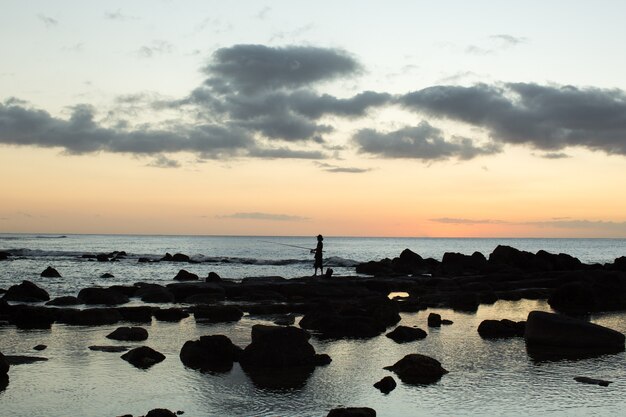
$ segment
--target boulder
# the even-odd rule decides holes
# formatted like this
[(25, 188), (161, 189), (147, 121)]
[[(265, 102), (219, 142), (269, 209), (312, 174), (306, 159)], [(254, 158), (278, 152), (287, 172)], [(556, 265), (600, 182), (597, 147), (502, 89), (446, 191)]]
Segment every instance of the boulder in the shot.
[(583, 266), (582, 262), (578, 259), (567, 254), (561, 253), (557, 254), (553, 254), (548, 252), (544, 250), (539, 250), (536, 254), (536, 258), (543, 264), (547, 266), (549, 270), (555, 271), (572, 270), (580, 270)]
[(222, 282), (222, 279), (217, 273), (210, 271), (205, 281), (211, 283)]
[(148, 306), (130, 306), (128, 307), (121, 307), (115, 308), (121, 316), (121, 320), (129, 322), (140, 323), (151, 323), (152, 320), (153, 308)]
[(585, 357), (608, 353), (621, 352), (625, 350), (625, 336), (621, 333), (605, 327), (582, 320), (558, 314), (536, 311), (532, 311), (528, 315), (524, 337), (530, 355), (539, 358), (562, 357)]
[(477, 312), (479, 305), (479, 299), (476, 293), (470, 292), (457, 292), (451, 296), (449, 302), (449, 306), (453, 309), (458, 311), (469, 312)]
[(100, 278), (114, 278), (114, 275), (110, 273), (105, 273), (101, 275)]
[(396, 388), (397, 384), (393, 377), (389, 376), (385, 376), (385, 377), (381, 379), (381, 380), (374, 384), (374, 387), (380, 390), (382, 393), (387, 394)]
[(196, 320), (206, 321), (215, 323), (222, 322), (235, 322), (240, 320), (244, 314), (238, 307), (230, 305), (216, 305), (214, 306), (197, 306), (192, 309), (193, 313)]
[(595, 311), (597, 307), (596, 302), (593, 296), (593, 291), (590, 284), (578, 281), (564, 284), (554, 290), (548, 299), (548, 304), (555, 310), (564, 312), (581, 313)]
[(177, 414), (167, 409), (157, 408), (159, 409), (154, 409), (149, 411), (146, 415), (145, 417), (177, 417)]
[(202, 294), (214, 295), (218, 299), (224, 299), (225, 291), (223, 287), (218, 284), (202, 282), (181, 282), (179, 283), (171, 283), (166, 286), (169, 291), (173, 294), (176, 302), (182, 302), (189, 297), (193, 295)]
[(143, 302), (150, 303), (171, 303), (175, 301), (174, 294), (166, 288), (160, 285), (156, 284), (151, 284), (142, 287), (136, 291), (136, 296), (140, 297)]
[(90, 288), (85, 288), (80, 291), (78, 295), (78, 298), (82, 303), (90, 305), (98, 304), (105, 305), (117, 305), (126, 303), (129, 301), (129, 297), (117, 290), (110, 288), (101, 288), (94, 287)]
[(177, 281), (195, 281), (199, 279), (198, 275), (189, 272), (183, 269), (180, 269), (178, 273), (173, 279)]
[(181, 362), (186, 366), (193, 369), (198, 369), (202, 371), (221, 372), (226, 372), (232, 369), (233, 363), (239, 360), (242, 349), (232, 343), (230, 339), (223, 335), (213, 335), (211, 336), (202, 336), (199, 340), (193, 341), (187, 341), (183, 346), (180, 353)]
[(179, 308), (170, 308), (166, 309), (155, 309), (153, 312), (154, 317), (160, 321), (172, 322), (176, 322), (180, 321), (185, 318), (189, 317), (189, 313)]
[(483, 338), (497, 338), (520, 337), (524, 337), (525, 327), (525, 321), (516, 322), (506, 319), (502, 320), (483, 320), (478, 327), (478, 333)]
[(440, 327), (442, 323), (442, 319), (440, 314), (434, 313), (430, 313), (427, 319), (427, 323), (429, 327)]
[(472, 274), (483, 271), (487, 268), (488, 264), (487, 260), (483, 254), (479, 252), (475, 252), (471, 255), (467, 255), (459, 253), (450, 252), (446, 252), (443, 256), (441, 263), (442, 272), (447, 275)]
[(107, 338), (115, 340), (124, 341), (142, 341), (148, 339), (148, 331), (141, 327), (120, 327), (115, 330), (106, 336)]
[(110, 255), (108, 254), (98, 254), (96, 257), (97, 261), (100, 262), (108, 262), (110, 257)]
[(46, 347), (48, 346), (41, 344), (35, 346), (34, 345), (33, 350), (39, 351), (42, 351), (48, 348)]
[(613, 264), (608, 267), (611, 269), (621, 271), (626, 271), (626, 256), (622, 256), (620, 257), (615, 259)]
[(574, 380), (581, 383), (597, 385), (603, 386), (605, 387), (612, 383), (612, 381), (609, 381), (592, 378), (579, 376), (580, 377), (574, 377)]
[(174, 255), (169, 254), (171, 253), (166, 253), (164, 257), (160, 259), (162, 260), (160, 261), (179, 262), (189, 262), (191, 258), (187, 255), (179, 253), (175, 253)]
[(40, 276), (42, 277), (46, 277), (51, 278), (61, 277), (61, 274), (55, 269), (49, 266), (45, 269), (45, 270), (41, 272)]
[(146, 346), (142, 346), (131, 350), (120, 357), (137, 368), (145, 369), (149, 368), (155, 364), (160, 362), (164, 360), (165, 356), (151, 348)]
[(376, 410), (366, 407), (348, 407), (346, 408), (336, 408), (331, 410), (327, 415), (327, 417), (376, 417)]
[(427, 333), (422, 329), (405, 326), (398, 326), (391, 332), (385, 335), (389, 338), (393, 340), (397, 343), (404, 343), (422, 339), (426, 337)]
[(54, 323), (57, 317), (56, 310), (37, 306), (32, 306), (20, 305), (18, 306), (13, 306), (10, 313), (9, 321), (17, 327), (21, 329), (50, 329), (53, 322)]
[(30, 281), (25, 280), (20, 284), (11, 286), (4, 295), (4, 299), (8, 301), (31, 302), (38, 302), (51, 300), (47, 291), (46, 291)]
[(435, 359), (421, 354), (409, 354), (391, 366), (383, 368), (395, 372), (404, 383), (411, 384), (428, 384), (436, 382), (444, 375), (448, 373), (441, 365), (441, 363)]
[(6, 251), (0, 251), (0, 261), (7, 260), (11, 255), (12, 254)]
[(80, 299), (79, 301), (77, 297), (71, 296), (62, 296), (53, 299), (47, 302), (46, 305), (55, 306), (68, 306), (81, 304)]

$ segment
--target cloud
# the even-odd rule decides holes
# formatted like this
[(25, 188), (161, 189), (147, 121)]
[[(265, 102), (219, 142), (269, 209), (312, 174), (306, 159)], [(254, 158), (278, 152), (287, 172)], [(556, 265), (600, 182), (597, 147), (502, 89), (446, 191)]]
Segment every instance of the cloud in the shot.
[(43, 22), (46, 27), (49, 28), (55, 27), (59, 24), (58, 20), (40, 13), (41, 14), (37, 14), (38, 19)]
[(496, 34), (498, 35), (494, 35), (490, 36), (490, 39), (497, 41), (506, 46), (515, 46), (519, 44), (527, 42), (527, 39), (523, 37), (518, 37), (507, 34)]
[(167, 157), (163, 155), (159, 155), (150, 163), (146, 165), (150, 167), (163, 168), (177, 168), (181, 166), (179, 162), (175, 160), (167, 158)]
[(270, 47), (262, 45), (236, 45), (229, 48), (221, 48), (214, 53), (212, 62), (204, 68), (204, 72), (211, 77), (215, 77), (225, 87), (237, 92), (247, 93), (284, 88), (292, 88), (305, 87), (321, 81), (331, 80), (341, 76), (355, 75), (360, 69), (360, 65), (344, 51), (332, 49), (304, 46)]
[(105, 19), (119, 21), (125, 21), (134, 20), (138, 18), (128, 15), (127, 15), (121, 12), (121, 9), (117, 9), (116, 11), (108, 11), (104, 13), (104, 15)]
[(540, 157), (547, 159), (563, 159), (570, 158), (570, 156), (568, 154), (560, 152), (550, 152), (540, 155)]
[(371, 169), (367, 168), (345, 167), (341, 167), (336, 165), (325, 163), (316, 162), (315, 164), (320, 168), (325, 171), (335, 173), (363, 173), (371, 171)]
[(326, 155), (319, 151), (293, 150), (285, 147), (271, 148), (256, 147), (249, 150), (248, 156), (267, 159), (288, 159), (292, 158), (299, 159), (325, 159)]
[(485, 129), (493, 140), (503, 143), (529, 145), (537, 149), (553, 152), (569, 147), (581, 147), (591, 150), (598, 150), (610, 154), (626, 155), (626, 94), (620, 89), (578, 88), (573, 86), (545, 86), (532, 83), (508, 83), (500, 85), (477, 84), (471, 87), (451, 86), (435, 86), (409, 93), (398, 99), (405, 108), (432, 116), (459, 121)]
[(453, 218), (444, 217), (440, 218), (429, 219), (429, 221), (437, 223), (445, 224), (468, 225), (473, 225), (496, 224), (510, 224), (510, 222), (500, 220), (490, 219), (479, 219)]
[(149, 45), (145, 45), (141, 47), (137, 50), (137, 54), (141, 57), (146, 58), (150, 58), (156, 55), (162, 55), (172, 53), (174, 50), (174, 46), (170, 43), (166, 41), (160, 40), (155, 40)]
[(282, 214), (277, 214), (257, 212), (241, 212), (228, 215), (218, 216), (216, 217), (221, 218), (236, 219), (253, 220), (258, 220), (281, 221), (294, 221), (298, 222), (311, 220), (309, 218), (298, 216)]
[(493, 143), (489, 143), (481, 146), (474, 143), (471, 139), (456, 137), (446, 140), (441, 130), (432, 126), (427, 121), (421, 121), (418, 126), (407, 127), (394, 131), (382, 133), (372, 129), (361, 129), (354, 135), (353, 140), (357, 145), (359, 152), (366, 153), (387, 158), (401, 158), (418, 159), (426, 161), (452, 159), (469, 160), (481, 155), (488, 155), (500, 152), (500, 147)]

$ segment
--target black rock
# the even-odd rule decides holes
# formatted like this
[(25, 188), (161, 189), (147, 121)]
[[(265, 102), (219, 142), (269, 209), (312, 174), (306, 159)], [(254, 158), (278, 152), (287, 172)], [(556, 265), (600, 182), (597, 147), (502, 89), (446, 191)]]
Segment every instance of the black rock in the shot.
[(176, 322), (180, 321), (185, 318), (189, 317), (189, 313), (179, 308), (169, 308), (167, 309), (155, 309), (153, 312), (154, 317), (158, 320), (162, 321), (171, 322)]
[(482, 321), (478, 328), (479, 335), (483, 338), (496, 338), (519, 337), (523, 337), (525, 330), (525, 321), (516, 322), (506, 319), (501, 320), (486, 320)]
[(137, 290), (136, 294), (143, 302), (150, 303), (169, 303), (174, 302), (175, 298), (173, 293), (166, 288), (160, 285), (156, 284), (149, 284), (143, 286)]
[(107, 305), (117, 305), (126, 303), (129, 301), (129, 297), (117, 290), (110, 288), (99, 288), (94, 287), (90, 288), (85, 288), (80, 291), (78, 295), (78, 299), (85, 304), (92, 305), (96, 304)]
[(442, 323), (442, 319), (440, 315), (436, 313), (430, 313), (427, 320), (427, 323), (429, 327), (440, 327)]
[(375, 387), (385, 394), (387, 394), (396, 388), (397, 384), (393, 377), (389, 376), (386, 376), (376, 383), (374, 384), (374, 388)]
[(397, 343), (404, 343), (422, 339), (426, 337), (427, 333), (423, 330), (418, 328), (414, 328), (406, 326), (398, 326), (391, 332), (385, 335), (389, 338), (393, 340)]
[(46, 347), (48, 346), (41, 344), (34, 346), (33, 349), (37, 351), (42, 351), (48, 348)]
[(529, 353), (536, 358), (569, 357), (575, 358), (593, 356), (606, 353), (617, 353), (625, 350), (625, 336), (619, 332), (596, 324), (562, 315), (538, 311), (531, 311), (528, 316), (524, 336)]
[(243, 312), (237, 307), (230, 305), (217, 305), (215, 306), (197, 306), (193, 308), (193, 313), (196, 319), (215, 323), (220, 322), (233, 322), (238, 321), (243, 317)]
[(106, 336), (107, 338), (115, 340), (126, 341), (142, 341), (148, 339), (148, 334), (147, 330), (141, 327), (120, 327), (115, 330)]
[(23, 329), (50, 329), (53, 322), (54, 323), (57, 317), (57, 311), (54, 309), (49, 309), (44, 307), (19, 305), (21, 306), (13, 306), (10, 313), (9, 321), (17, 327)]
[(0, 352), (0, 377), (7, 375), (8, 371), (9, 371), (10, 365), (8, 361), (6, 359), (4, 355)]
[(131, 350), (120, 357), (134, 366), (138, 368), (145, 369), (149, 368), (155, 364), (160, 362), (164, 360), (165, 356), (151, 348), (146, 346), (142, 346)]
[(178, 415), (167, 409), (162, 409), (158, 408), (160, 409), (155, 409), (151, 410), (147, 413), (145, 417), (175, 417)]
[(91, 345), (93, 346), (89, 346), (89, 349), (93, 351), (97, 351), (115, 353), (124, 352), (130, 349), (126, 346), (105, 346)]
[(114, 278), (114, 275), (110, 273), (105, 273), (100, 276), (102, 278)]
[(77, 297), (71, 296), (61, 296), (63, 297), (58, 297), (51, 300), (46, 303), (46, 305), (55, 306), (65, 306), (76, 305), (81, 304), (80, 299), (79, 301)]
[(9, 259), (10, 256), (12, 256), (11, 253), (10, 253), (6, 251), (0, 251), (0, 261), (1, 261)]
[(61, 274), (55, 269), (49, 266), (40, 274), (41, 277), (45, 277), (52, 278), (61, 277)]
[(205, 281), (208, 282), (222, 282), (222, 279), (217, 273), (213, 272), (209, 272), (209, 273)]
[(327, 415), (327, 417), (376, 417), (376, 410), (366, 407), (348, 407), (346, 408), (340, 408), (332, 409)]
[(421, 354), (409, 354), (402, 359), (391, 366), (385, 367), (384, 369), (390, 370), (396, 373), (403, 382), (409, 384), (428, 384), (436, 382), (444, 375), (448, 373), (441, 365), (441, 363), (435, 359)]
[(69, 309), (59, 309), (58, 314), (58, 322), (71, 325), (108, 325), (116, 323), (122, 319), (120, 312), (112, 308), (93, 308), (81, 310), (67, 308)]
[(121, 316), (121, 320), (137, 323), (151, 323), (154, 308), (147, 306), (130, 306), (128, 307), (121, 307), (115, 308)]
[(181, 349), (180, 356), (181, 361), (184, 365), (193, 369), (198, 369), (203, 371), (222, 372), (226, 372), (232, 369), (233, 362), (238, 361), (243, 350), (232, 343), (230, 339), (223, 335), (214, 335), (212, 336), (202, 336), (199, 340), (186, 342)]
[(21, 284), (10, 286), (3, 298), (8, 301), (33, 302), (47, 301), (51, 299), (46, 291), (30, 281), (24, 280)]
[(195, 281), (199, 279), (198, 275), (189, 272), (183, 269), (180, 269), (178, 273), (173, 279), (177, 281)]
[(5, 358), (7, 362), (11, 365), (16, 365), (31, 364), (39, 362), (43, 362), (48, 361), (48, 358), (42, 357), (29, 356), (21, 355), (6, 355)]
[(607, 386), (613, 382), (609, 381), (591, 378), (587, 377), (583, 377), (579, 376), (580, 377), (574, 377), (574, 380), (581, 383), (598, 385), (606, 387)]

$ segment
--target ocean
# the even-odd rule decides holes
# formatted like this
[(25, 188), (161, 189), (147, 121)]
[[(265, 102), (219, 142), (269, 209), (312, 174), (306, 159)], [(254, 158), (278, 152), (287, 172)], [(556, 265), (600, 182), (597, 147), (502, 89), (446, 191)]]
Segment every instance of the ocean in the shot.
[[(401, 324), (423, 328), (430, 334), (423, 340), (399, 345), (382, 335), (368, 340), (311, 340), (317, 352), (331, 355), (332, 364), (317, 368), (301, 389), (272, 390), (255, 386), (236, 363), (232, 371), (222, 374), (202, 373), (185, 368), (177, 357), (184, 342), (211, 334), (224, 334), (243, 348), (250, 342), (251, 325), (271, 323), (271, 318), (245, 316), (238, 323), (218, 324), (198, 323), (191, 317), (177, 323), (153, 322), (146, 327), (151, 337), (144, 343), (166, 355), (166, 360), (145, 371), (134, 368), (119, 358), (120, 353), (92, 352), (87, 346), (118, 343), (104, 337), (119, 325), (88, 327), (54, 324), (50, 330), (19, 330), (10, 325), (0, 323), (0, 351), (6, 355), (45, 356), (49, 361), (11, 367), (9, 387), (0, 392), (0, 415), (15, 416), (96, 416), (143, 415), (155, 407), (185, 412), (183, 416), (325, 416), (330, 409), (341, 406), (366, 406), (376, 409), (379, 416), (589, 416), (620, 415), (626, 407), (626, 352), (589, 359), (537, 362), (528, 357), (523, 339), (483, 340), (475, 330), (483, 319), (525, 320), (529, 310), (552, 311), (545, 301), (498, 301), (470, 314), (440, 308), (402, 314)], [(77, 294), (81, 288), (96, 285), (131, 284), (135, 282), (169, 283), (181, 268), (205, 277), (211, 270), (227, 280), (274, 275), (291, 278), (313, 274), (313, 258), (307, 249), (315, 247), (315, 237), (130, 236), (114, 235), (33, 235), (0, 234), (0, 250), (14, 254), (10, 261), (0, 261), (0, 289), (28, 279), (46, 289), (52, 297)], [(406, 247), (423, 256), (440, 259), (446, 251), (470, 254), (478, 250), (487, 256), (499, 244), (535, 252), (541, 249), (555, 253), (568, 253), (587, 263), (606, 263), (626, 254), (626, 239), (445, 239), (423, 238), (360, 238), (327, 236), (324, 241), (325, 267), (332, 267), (338, 277), (355, 274), (354, 266), (360, 262), (398, 256)], [(436, 357), (449, 372), (436, 385), (414, 386), (402, 384), (386, 396), (371, 385), (390, 373), (382, 369), (412, 352)], [(593, 314), (591, 321), (626, 333), (626, 313)], [(139, 258), (159, 259), (167, 253), (184, 253), (199, 263), (138, 262)], [(117, 262), (96, 262), (81, 255), (106, 253), (125, 250), (127, 257)], [(455, 323), (435, 330), (426, 326), (426, 318), (433, 311)], [(607, 387), (579, 384), (572, 379), (578, 375), (615, 381)], [(49, 265), (60, 271), (62, 278), (43, 278), (38, 275)], [(40, 353), (32, 348), (42, 343), (49, 347)], [(112, 273), (114, 278), (100, 278), (103, 273)]]

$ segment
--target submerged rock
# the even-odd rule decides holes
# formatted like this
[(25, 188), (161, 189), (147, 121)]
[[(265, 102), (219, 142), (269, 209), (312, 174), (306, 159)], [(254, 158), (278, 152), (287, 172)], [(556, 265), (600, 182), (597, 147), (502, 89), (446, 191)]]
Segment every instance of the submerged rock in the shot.
[(71, 296), (60, 296), (62, 297), (57, 297), (47, 302), (46, 305), (55, 306), (65, 306), (76, 305), (81, 304), (80, 299), (79, 301), (77, 297)]
[(35, 346), (34, 345), (33, 350), (39, 351), (42, 351), (48, 348), (46, 347), (48, 346), (41, 344)]
[(177, 414), (167, 409), (158, 408), (160, 409), (155, 409), (151, 410), (147, 413), (145, 417), (177, 417)]
[(54, 309), (50, 309), (43, 307), (35, 306), (17, 305), (12, 307), (9, 318), (10, 322), (20, 329), (50, 329), (53, 322), (54, 323), (57, 317), (57, 311)]
[(202, 336), (199, 340), (193, 341), (187, 341), (183, 346), (179, 355), (182, 363), (188, 367), (204, 371), (221, 372), (226, 372), (232, 369), (234, 362), (238, 361), (242, 352), (241, 348), (233, 344), (231, 340), (226, 336), (222, 335), (213, 335), (211, 336)]
[(427, 337), (427, 333), (422, 329), (405, 326), (399, 326), (385, 336), (393, 340), (397, 343), (404, 343), (422, 339)]
[(607, 386), (612, 383), (612, 381), (608, 381), (597, 379), (587, 377), (583, 377), (579, 376), (580, 377), (574, 377), (574, 380), (581, 383), (598, 385), (606, 387)]
[(21, 355), (6, 355), (5, 358), (8, 363), (12, 365), (17, 365), (32, 364), (34, 363), (48, 361), (48, 358), (42, 357), (29, 356)]
[(180, 321), (185, 318), (189, 317), (189, 313), (179, 308), (170, 308), (166, 309), (155, 309), (153, 312), (154, 317), (160, 321), (172, 322), (176, 322)]
[(110, 273), (105, 273), (100, 276), (102, 278), (114, 278), (114, 275)]
[(107, 338), (115, 340), (124, 341), (142, 341), (148, 339), (148, 331), (141, 327), (120, 327), (115, 330), (106, 336)]
[(390, 376), (386, 376), (376, 383), (373, 386), (381, 391), (382, 393), (387, 394), (396, 388), (397, 384), (393, 377)]
[(61, 275), (56, 269), (51, 267), (52, 266), (48, 266), (45, 270), (41, 272), (40, 276), (42, 277), (46, 277), (51, 278), (61, 277)]
[(395, 372), (404, 383), (411, 384), (428, 384), (436, 382), (444, 375), (448, 373), (441, 365), (441, 363), (435, 359), (421, 354), (409, 354), (393, 365), (383, 368)]
[(495, 338), (518, 337), (524, 337), (525, 327), (525, 321), (516, 322), (506, 319), (500, 320), (486, 320), (482, 321), (477, 329), (479, 334), (483, 338)]
[(103, 325), (114, 324), (121, 320), (122, 318), (121, 314), (116, 309), (110, 308), (92, 308), (83, 310), (73, 309), (60, 309), (58, 312), (58, 321), (65, 324), (74, 325)]
[(584, 357), (607, 353), (617, 353), (625, 350), (625, 336), (619, 332), (596, 324), (562, 315), (538, 311), (529, 312), (524, 336), (529, 353), (538, 358), (565, 357)]
[(126, 346), (109, 346), (91, 345), (93, 346), (89, 346), (89, 349), (93, 351), (97, 351), (115, 353), (124, 352), (129, 350), (130, 348)]
[(80, 291), (78, 295), (78, 299), (85, 304), (94, 305), (94, 304), (109, 305), (117, 305), (127, 303), (129, 300), (128, 296), (117, 290), (110, 288), (101, 288), (94, 287), (90, 288), (85, 288)]
[(327, 415), (327, 417), (376, 417), (376, 410), (366, 407), (348, 407), (346, 408), (340, 408), (332, 409)]
[(223, 322), (235, 322), (240, 320), (244, 313), (237, 307), (230, 305), (216, 305), (214, 306), (197, 306), (193, 308), (194, 317), (198, 320), (206, 321), (214, 323)]
[(137, 368), (145, 369), (149, 368), (157, 363), (161, 362), (165, 359), (164, 355), (147, 346), (142, 346), (131, 350), (120, 357)]

